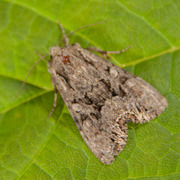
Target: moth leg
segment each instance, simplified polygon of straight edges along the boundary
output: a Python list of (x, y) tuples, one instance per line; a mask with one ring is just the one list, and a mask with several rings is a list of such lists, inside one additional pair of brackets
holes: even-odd
[[(50, 53), (44, 55), (40, 55), (40, 59), (35, 62), (27, 74), (21, 86), (14, 99), (14, 101), (15, 101), (21, 92), (25, 85), (26, 81), (31, 73), (38, 63), (44, 59), (48, 61), (48, 60), (44, 58), (47, 57), (49, 54)], [(39, 55), (37, 52), (35, 53)]]
[(61, 30), (63, 36), (63, 40), (66, 47), (68, 46), (69, 42), (69, 40), (65, 34), (65, 31), (61, 23), (58, 21), (59, 26)]
[(54, 88), (54, 103), (52, 109), (49, 114), (48, 117), (48, 118), (52, 115), (56, 108), (57, 104), (57, 98), (58, 92), (57, 88), (53, 79), (51, 79), (52, 84)]
[(107, 58), (111, 58), (107, 55), (110, 54), (120, 54), (124, 52), (132, 47), (132, 45), (130, 46), (125, 48), (119, 51), (106, 51), (99, 49), (101, 48), (93, 47), (89, 47), (85, 49), (87, 50), (97, 52), (101, 54), (103, 56)]
[(46, 57), (51, 54), (48, 53), (44, 55), (43, 55), (37, 51), (34, 52), (41, 58), (39, 59), (44, 59), (48, 62), (50, 60), (46, 59)]

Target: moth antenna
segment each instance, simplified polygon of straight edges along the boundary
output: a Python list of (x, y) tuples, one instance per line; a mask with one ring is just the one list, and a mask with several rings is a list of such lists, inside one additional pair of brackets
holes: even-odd
[[(58, 42), (57, 46), (59, 46), (62, 41), (66, 41), (63, 39), (65, 39), (71, 35), (72, 34), (78, 31), (87, 27), (93, 26), (99, 24), (103, 23), (104, 22), (108, 20), (104, 20), (96, 23), (94, 23), (87, 25), (83, 26), (72, 31), (67, 34), (68, 35), (63, 34), (63, 32), (62, 30), (63, 38)], [(63, 27), (62, 26), (62, 25), (58, 22), (61, 28), (61, 31)]]
[[(32, 71), (39, 62), (49, 55), (49, 53), (43, 56), (40, 55), (41, 56), (39, 60), (35, 62), (26, 76), (26, 77), (23, 82), (16, 96), (15, 95), (15, 100), (16, 100), (18, 96), (24, 87), (25, 84), (27, 79)], [(37, 51), (36, 53), (39, 55), (39, 53)]]
[[(61, 23), (58, 21), (59, 26), (61, 30), (63, 37), (63, 39), (61, 40), (63, 40), (66, 47), (68, 46), (69, 42), (69, 40), (65, 34), (65, 31)], [(60, 44), (56, 45), (59, 46), (59, 45)]]

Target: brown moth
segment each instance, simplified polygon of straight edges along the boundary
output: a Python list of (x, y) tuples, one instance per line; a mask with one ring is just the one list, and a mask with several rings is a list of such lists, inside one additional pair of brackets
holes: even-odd
[[(160, 115), (168, 105), (167, 100), (153, 87), (142, 79), (116, 66), (95, 54), (91, 53), (87, 49), (83, 49), (78, 43), (69, 46), (67, 36), (65, 36), (63, 27), (60, 25), (64, 36), (63, 39), (65, 43), (65, 47), (54, 47), (50, 49), (51, 59), (49, 63), (49, 69), (52, 79), (53, 86), (59, 91), (82, 137), (95, 156), (103, 163), (110, 164), (114, 161), (114, 156), (119, 154), (124, 148), (126, 144), (128, 136), (127, 128), (127, 122), (144, 123)], [(104, 55), (108, 53), (120, 53), (125, 50), (110, 52), (102, 51), (96, 48), (89, 48), (89, 50), (97, 51)], [(55, 95), (55, 101), (54, 108), (56, 104), (57, 95)]]

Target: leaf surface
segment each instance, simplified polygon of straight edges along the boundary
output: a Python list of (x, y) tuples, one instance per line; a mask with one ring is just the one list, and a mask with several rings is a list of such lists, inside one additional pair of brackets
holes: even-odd
[[(33, 0), (0, 0), (0, 125), (0, 179), (79, 179), (97, 180), (104, 179), (148, 180), (175, 179), (180, 178), (179, 156), (180, 150), (179, 144), (180, 138), (180, 35), (180, 1), (176, 0), (157, 1), (121, 0), (110, 1), (96, 0), (60, 0), (43, 1)], [(101, 24), (87, 28), (77, 32), (70, 37), (70, 43), (78, 42), (84, 47), (95, 46), (105, 50), (119, 50), (133, 44), (133, 48), (120, 55), (111, 56), (113, 63), (124, 68), (147, 81), (156, 88), (168, 99), (169, 105), (162, 115), (146, 124), (128, 124), (128, 142), (124, 149), (117, 157), (112, 165), (104, 165), (95, 157), (82, 139), (71, 117), (60, 96), (58, 100), (58, 106), (54, 114), (48, 120), (47, 117), (52, 108), (54, 96), (46, 61), (42, 61), (36, 66), (27, 80), (27, 84), (16, 100), (14, 99), (20, 87), (31, 67), (39, 58), (35, 51), (44, 54), (49, 53), (49, 47), (55, 46), (62, 36), (57, 23), (57, 19), (61, 22), (67, 33), (82, 26), (104, 20), (108, 20)]]

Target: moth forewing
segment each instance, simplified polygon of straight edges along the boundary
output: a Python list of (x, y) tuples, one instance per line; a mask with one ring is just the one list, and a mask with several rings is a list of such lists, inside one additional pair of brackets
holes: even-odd
[(93, 153), (102, 163), (111, 164), (114, 160), (114, 155), (118, 155), (120, 151), (122, 151), (126, 143), (128, 135), (127, 132), (127, 122), (144, 123), (152, 119), (161, 114), (168, 105), (167, 101), (158, 91), (145, 81), (118, 67), (98, 56), (84, 49), (78, 44), (77, 44), (67, 46), (62, 48), (58, 47), (53, 47), (50, 52), (52, 57), (52, 60), (49, 65), (49, 71), (52, 77), (52, 81), (59, 91), (73, 118), (81, 135)]

